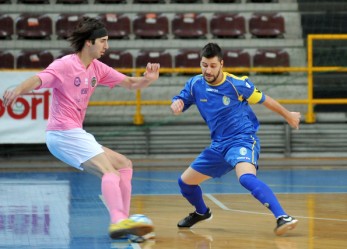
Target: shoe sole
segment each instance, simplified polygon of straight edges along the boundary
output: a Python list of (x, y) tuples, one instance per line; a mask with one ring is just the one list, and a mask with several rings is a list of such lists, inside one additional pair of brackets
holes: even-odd
[(203, 222), (207, 222), (211, 220), (212, 220), (213, 216), (212, 213), (211, 216), (209, 218), (199, 221), (193, 225), (189, 227), (182, 226), (178, 226), (178, 228), (183, 229), (189, 229), (194, 227), (198, 224), (199, 224)]
[(292, 221), (287, 223), (276, 229), (275, 230), (275, 234), (279, 236), (283, 235), (284, 234), (290, 230), (292, 230), (297, 226), (298, 220), (294, 220)]
[(113, 239), (117, 239), (121, 237), (129, 234), (138, 236), (142, 236), (150, 233), (153, 232), (154, 228), (154, 226), (148, 225), (140, 225), (138, 226), (126, 229), (121, 229), (109, 232), (109, 236)]

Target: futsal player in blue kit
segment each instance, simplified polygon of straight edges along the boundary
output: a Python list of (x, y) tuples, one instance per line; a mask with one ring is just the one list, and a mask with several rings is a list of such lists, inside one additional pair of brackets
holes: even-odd
[(178, 115), (187, 110), (191, 105), (195, 104), (210, 130), (211, 140), (210, 146), (203, 150), (200, 154), (183, 173), (178, 180), (181, 194), (195, 207), (195, 211), (177, 223), (179, 228), (192, 228), (196, 223), (212, 218), (212, 212), (205, 204), (199, 184), (211, 178), (221, 177), (234, 169), (241, 185), (249, 191), (260, 202), (271, 211), (278, 221), (274, 230), (276, 235), (282, 235), (289, 230), (294, 229), (298, 222), (295, 218), (290, 216), (285, 212), (271, 189), (263, 182), (256, 177), (260, 148), (260, 144), (256, 133), (259, 127), (259, 123), (249, 104), (262, 104), (267, 108), (283, 117), (292, 128), (298, 129), (301, 116), (299, 112), (291, 112), (275, 100), (257, 89), (247, 76), (238, 77), (223, 71), (222, 49), (216, 43), (208, 43), (201, 51), (201, 60), (200, 65), (203, 73), (189, 79), (180, 93), (172, 99), (171, 109), (174, 115)]

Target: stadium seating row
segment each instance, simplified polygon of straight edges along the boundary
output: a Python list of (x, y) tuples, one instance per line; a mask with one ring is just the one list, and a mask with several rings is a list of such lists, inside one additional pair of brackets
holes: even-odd
[[(238, 13), (233, 13), (214, 13), (209, 21), (204, 14), (194, 13), (176, 13), (170, 22), (168, 16), (162, 13), (138, 13), (132, 22), (127, 14), (107, 13), (97, 15), (105, 24), (109, 32), (109, 39), (129, 39), (130, 34), (134, 34), (135, 39), (167, 39), (170, 33), (177, 39), (204, 39), (209, 32), (216, 38), (243, 38), (248, 31), (255, 38), (283, 38), (285, 33), (285, 21), (283, 16), (279, 13), (253, 13), (248, 22), (247, 28), (245, 17)], [(51, 39), (53, 32), (53, 19), (47, 14), (22, 13), (14, 20), (10, 15), (4, 14), (0, 15), (0, 38), (5, 39), (11, 39), (15, 33), (18, 39)], [(81, 14), (60, 13), (55, 23), (55, 33), (58, 39), (65, 39), (73, 29), (76, 24), (84, 16)]]
[[(112, 67), (117, 68), (144, 68), (148, 62), (156, 63), (160, 63), (162, 68), (181, 68), (198, 67), (200, 63), (200, 59), (199, 50), (192, 50), (180, 49), (174, 54), (164, 50), (152, 51), (140, 50), (135, 57), (128, 51), (121, 51), (117, 50), (109, 51), (99, 60)], [(225, 67), (251, 67), (251, 65), (255, 67), (280, 67), (278, 66), (288, 67), (290, 60), (288, 52), (280, 49), (274, 50), (270, 50), (258, 49), (251, 60), (250, 54), (244, 50), (225, 49), (223, 54), (224, 64)], [(47, 50), (40, 51), (34, 50), (23, 50), (18, 54), (17, 58), (9, 51), (0, 51), (0, 68), (16, 69), (27, 68), (45, 68), (55, 59), (52, 53)], [(60, 55), (55, 58), (58, 58), (70, 53), (72, 51), (61, 51)], [(16, 60), (16, 67), (15, 64), (15, 58)]]
[[(200, 3), (204, 1), (200, 0), (167, 0), (169, 1), (161, 0), (96, 0), (93, 2), (98, 3), (104, 3), (102, 4), (112, 3), (121, 4), (128, 3), (153, 4), (174, 3), (187, 4), (196, 3)], [(16, 1), (17, 3), (30, 4), (48, 4), (52, 1), (56, 3), (69, 4), (83, 4), (88, 3), (88, 0), (18, 0), (0, 0), (0, 4), (3, 3), (10, 3)], [(236, 3), (240, 2), (240, 0), (209, 0), (210, 3)], [(277, 0), (247, 0), (248, 2), (253, 3), (264, 3), (277, 2)]]

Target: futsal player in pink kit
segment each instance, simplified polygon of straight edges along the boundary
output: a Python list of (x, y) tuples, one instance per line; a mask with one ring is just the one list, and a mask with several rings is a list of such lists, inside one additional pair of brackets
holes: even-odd
[(16, 98), (35, 89), (46, 88), (52, 88), (53, 93), (46, 133), (46, 144), (51, 153), (60, 160), (76, 168), (101, 177), (101, 191), (110, 214), (109, 236), (114, 239), (131, 234), (141, 236), (152, 231), (153, 226), (128, 219), (131, 197), (132, 162), (127, 157), (99, 144), (95, 139), (93, 135), (83, 130), (83, 123), (90, 98), (98, 85), (103, 85), (112, 88), (117, 85), (129, 89), (138, 89), (145, 88), (158, 79), (160, 64), (148, 63), (143, 77), (129, 77), (96, 60), (102, 56), (109, 47), (107, 31), (102, 23), (94, 18), (84, 17), (68, 39), (75, 53), (63, 57), (54, 61), (44, 70), (24, 81), (14, 89), (5, 92), (3, 98), (4, 107), (16, 101)]

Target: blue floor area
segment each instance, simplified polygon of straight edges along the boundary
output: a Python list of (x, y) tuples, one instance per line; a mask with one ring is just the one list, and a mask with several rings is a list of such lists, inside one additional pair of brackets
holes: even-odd
[[(123, 247), (115, 246), (113, 241), (109, 239), (106, 233), (108, 224), (108, 213), (100, 198), (100, 179), (94, 176), (77, 172), (67, 172), (63, 173), (0, 173), (0, 248), (12, 249), (16, 248), (25, 249), (62, 249), (66, 248), (77, 249), (110, 248), (136, 248), (125, 243)], [(265, 182), (277, 193), (347, 193), (347, 170), (339, 169), (301, 169), (299, 170), (262, 170), (258, 171), (258, 177)], [(182, 172), (169, 170), (165, 171), (136, 169), (134, 173), (133, 182), (133, 195), (178, 195), (179, 191), (177, 183), (177, 179)], [(248, 193), (238, 184), (234, 171), (221, 178), (209, 180), (202, 185), (204, 193)]]
[[(258, 173), (258, 177), (272, 188), (274, 192), (281, 193), (312, 193), (347, 192), (347, 170), (328, 169), (322, 170), (309, 169), (305, 170), (260, 170)], [(180, 193), (178, 188), (177, 181), (182, 172), (180, 171), (140, 171), (135, 173), (134, 178), (134, 194), (178, 194)], [(248, 193), (238, 182), (234, 172), (231, 172), (221, 178), (211, 179), (202, 184), (202, 187), (205, 193)]]

